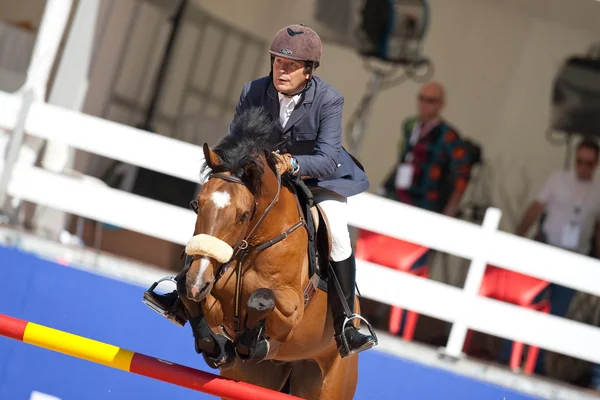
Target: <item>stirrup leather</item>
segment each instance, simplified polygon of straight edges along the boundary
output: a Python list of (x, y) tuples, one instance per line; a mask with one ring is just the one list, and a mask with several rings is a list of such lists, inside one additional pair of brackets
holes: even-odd
[[(346, 317), (342, 326), (340, 337), (341, 347), (341, 354), (342, 358), (350, 356), (372, 348), (378, 345), (378, 339), (376, 334), (370, 323), (363, 317), (357, 314), (352, 314), (352, 317)], [(347, 339), (346, 334), (346, 328), (348, 323), (353, 323), (351, 322), (356, 319), (357, 319), (365, 323), (370, 333), (374, 340), (358, 348), (354, 349), (350, 349)], [(358, 331), (360, 329), (354, 328)]]
[(170, 281), (177, 284), (173, 276), (170, 276), (163, 278), (153, 284), (149, 289), (144, 292), (144, 295), (142, 300), (144, 304), (154, 311), (163, 316), (175, 324), (182, 327), (187, 323), (186, 319), (176, 313), (175, 310), (180, 306), (181, 300), (178, 298), (173, 306), (169, 309), (165, 309), (165, 307), (156, 300), (155, 295), (158, 295), (154, 290), (161, 282), (166, 281)]

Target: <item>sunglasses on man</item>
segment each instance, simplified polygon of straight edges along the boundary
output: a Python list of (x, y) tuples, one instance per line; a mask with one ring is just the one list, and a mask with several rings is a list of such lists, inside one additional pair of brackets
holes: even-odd
[(429, 104), (434, 104), (439, 102), (439, 98), (437, 97), (432, 97), (421, 95), (419, 95), (418, 98), (419, 101), (422, 102)]
[(593, 167), (595, 163), (595, 161), (593, 160), (587, 160), (579, 158), (576, 159), (576, 164), (579, 165), (581, 165), (587, 167)]

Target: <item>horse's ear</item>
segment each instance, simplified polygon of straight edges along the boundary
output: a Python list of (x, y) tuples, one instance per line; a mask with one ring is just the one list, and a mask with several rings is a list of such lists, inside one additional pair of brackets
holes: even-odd
[(242, 178), (245, 184), (249, 186), (253, 192), (256, 190), (259, 183), (261, 173), (260, 168), (258, 164), (254, 162), (250, 162), (244, 166), (244, 172)]
[(222, 164), (221, 160), (215, 152), (210, 149), (207, 143), (204, 143), (203, 148), (203, 149), (205, 160), (207, 164), (211, 169)]

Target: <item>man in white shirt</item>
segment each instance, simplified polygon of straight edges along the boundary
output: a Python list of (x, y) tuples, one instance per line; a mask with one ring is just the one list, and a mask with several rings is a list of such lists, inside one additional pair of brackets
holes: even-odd
[[(592, 238), (595, 233), (595, 242), (593, 246), (593, 253), (595, 257), (600, 257), (600, 231), (598, 222), (600, 207), (600, 188), (594, 181), (594, 176), (599, 160), (599, 146), (593, 139), (584, 139), (577, 147), (574, 171), (562, 171), (553, 173), (546, 182), (534, 201), (527, 209), (517, 229), (517, 234), (524, 237), (534, 222), (545, 212), (544, 219), (537, 237), (541, 241), (551, 245), (566, 249), (585, 255), (590, 255), (592, 248)], [(575, 293), (574, 289), (551, 283), (550, 288), (551, 314), (563, 317), (567, 314), (572, 299)], [(536, 373), (543, 374), (543, 351), (538, 355), (538, 362), (536, 366)]]
[(598, 162), (599, 146), (594, 140), (585, 139), (578, 145), (576, 155), (576, 165), (574, 171), (562, 171), (553, 173), (546, 182), (536, 199), (528, 208), (517, 230), (518, 235), (524, 236), (537, 218), (544, 212), (545, 216), (541, 229), (541, 240), (549, 244), (581, 253), (586, 255), (590, 253), (592, 237), (597, 226), (597, 220), (599, 208), (598, 186), (593, 181)]

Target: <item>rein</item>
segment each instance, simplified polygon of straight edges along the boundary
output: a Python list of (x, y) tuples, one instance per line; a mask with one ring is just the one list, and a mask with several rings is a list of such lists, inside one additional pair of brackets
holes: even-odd
[[(230, 260), (220, 266), (215, 278), (215, 283), (219, 280), (234, 262), (236, 262), (236, 284), (234, 296), (234, 323), (235, 337), (237, 338), (241, 330), (240, 317), (239, 319), (243, 282), (243, 263), (245, 259), (251, 252), (264, 250), (278, 243), (286, 238), (292, 233), (302, 226), (307, 227), (301, 210), (299, 206), (300, 221), (279, 235), (269, 240), (257, 245), (250, 245), (249, 242), (257, 229), (277, 202), (280, 195), (282, 182), (280, 174), (276, 171), (278, 185), (276, 194), (251, 230), (244, 237), (244, 233), (257, 210), (257, 205), (256, 201), (250, 218), (248, 218), (233, 248), (234, 252)], [(234, 176), (218, 173), (213, 173), (207, 179), (220, 179), (248, 187), (241, 179)], [(193, 210), (198, 214), (198, 201), (194, 200), (189, 204)]]

